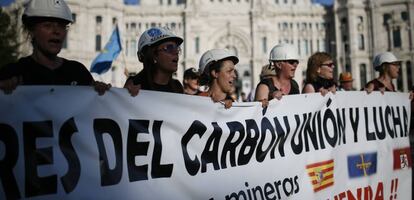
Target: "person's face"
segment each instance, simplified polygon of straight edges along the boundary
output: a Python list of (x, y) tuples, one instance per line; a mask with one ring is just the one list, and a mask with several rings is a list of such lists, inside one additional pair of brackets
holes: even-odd
[(235, 66), (232, 60), (226, 60), (222, 62), (221, 70), (218, 72), (213, 71), (217, 80), (217, 83), (219, 87), (225, 93), (231, 93), (235, 85), (236, 75), (235, 70)]
[(319, 70), (319, 76), (326, 79), (333, 79), (333, 74), (334, 64), (332, 60), (328, 60), (324, 62), (323, 62), (320, 67)]
[(188, 78), (184, 80), (186, 84), (189, 88), (193, 90), (197, 90), (199, 87), (199, 82), (197, 78)]
[(299, 61), (297, 60), (286, 60), (284, 61), (280, 61), (276, 63), (274, 63), (280, 70), (280, 72), (279, 72), (281, 76), (286, 77), (290, 79), (291, 79), (295, 76), (295, 72), (299, 63)]
[(344, 82), (341, 82), (342, 87), (345, 91), (349, 91), (353, 89), (352, 87), (353, 81), (348, 81)]
[(391, 78), (394, 79), (398, 78), (399, 74), (400, 67), (400, 63), (396, 62), (394, 63), (389, 63), (388, 66), (388, 73)]
[(173, 41), (167, 41), (165, 42), (160, 44), (156, 49), (157, 53), (155, 57), (155, 62), (159, 65), (160, 69), (161, 70), (166, 71), (170, 73), (173, 73), (177, 71), (177, 69), (179, 58), (179, 54), (181, 50), (177, 43)]
[(56, 56), (60, 51), (62, 49), (63, 43), (66, 37), (68, 28), (68, 23), (62, 20), (55, 20), (51, 19), (34, 24), (33, 30), (30, 31), (33, 41), (33, 48), (38, 51), (42, 52), (45, 56)]

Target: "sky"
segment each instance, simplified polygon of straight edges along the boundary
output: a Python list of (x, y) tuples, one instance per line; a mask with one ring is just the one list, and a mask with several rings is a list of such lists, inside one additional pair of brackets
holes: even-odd
[(314, 0), (314, 2), (318, 2), (325, 5), (332, 5), (333, 4), (333, 0)]
[(15, 1), (13, 0), (0, 0), (0, 7), (5, 6), (7, 6), (13, 2)]

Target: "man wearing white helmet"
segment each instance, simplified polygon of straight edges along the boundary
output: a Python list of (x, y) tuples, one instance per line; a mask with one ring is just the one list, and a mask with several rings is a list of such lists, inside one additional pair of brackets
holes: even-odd
[(177, 71), (179, 58), (181, 50), (180, 46), (183, 41), (183, 39), (174, 34), (167, 29), (159, 27), (155, 27), (147, 30), (140, 36), (138, 44), (138, 50), (137, 54), (139, 61), (143, 63), (143, 70), (133, 77), (128, 78), (124, 86), (129, 91), (132, 96), (136, 96), (140, 89), (159, 91), (164, 92), (183, 93), (183, 87), (180, 82), (171, 76)]
[(199, 94), (201, 96), (206, 96), (210, 97), (215, 102), (223, 103), (226, 109), (231, 107), (234, 100), (232, 99), (231, 94), (234, 90), (235, 84), (236, 79), (235, 66), (239, 61), (238, 57), (228, 50), (224, 49), (213, 49), (204, 53), (200, 59), (199, 66), (199, 72), (201, 76), (200, 81), (200, 85), (208, 85), (208, 90)]
[(0, 88), (7, 93), (11, 93), (19, 84), (28, 85), (94, 85), (98, 93), (102, 94), (111, 86), (100, 82), (95, 82), (93, 78), (85, 66), (79, 62), (65, 59), (57, 56), (62, 48), (65, 39), (67, 35), (68, 25), (73, 22), (71, 10), (63, 0), (32, 0), (27, 4), (22, 17), (22, 21), (25, 29), (29, 34), (33, 48), (33, 52), (30, 56), (22, 58), (16, 63), (9, 64), (2, 68), (0, 72)]
[(375, 70), (380, 72), (379, 73), (379, 77), (372, 80), (368, 82), (365, 86), (365, 90), (369, 93), (373, 91), (379, 91), (383, 92), (386, 91), (390, 91), (395, 92), (396, 90), (393, 83), (392, 84), (392, 80), (398, 78), (401, 62), (393, 53), (389, 52), (385, 52), (379, 54), (374, 57), (373, 64)]
[(263, 108), (267, 106), (269, 101), (275, 98), (279, 100), (285, 95), (299, 94), (299, 87), (297, 83), (294, 79), (295, 72), (299, 63), (299, 57), (296, 50), (294, 46), (289, 44), (280, 44), (273, 47), (270, 53), (269, 60), (270, 64), (268, 65), (269, 69), (273, 71), (274, 75), (268, 78), (261, 80), (257, 87), (255, 97), (255, 101), (261, 101)]

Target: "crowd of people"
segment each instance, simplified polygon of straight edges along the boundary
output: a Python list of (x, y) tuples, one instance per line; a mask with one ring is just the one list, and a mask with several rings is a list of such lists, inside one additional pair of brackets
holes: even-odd
[[(140, 36), (138, 44), (138, 60), (143, 63), (143, 69), (136, 75), (128, 78), (124, 86), (132, 96), (138, 96), (140, 89), (210, 97), (213, 102), (224, 104), (225, 108), (231, 108), (233, 102), (238, 100), (233, 96), (237, 77), (236, 68), (239, 58), (230, 51), (225, 49), (212, 49), (205, 52), (200, 59), (198, 70), (194, 68), (187, 69), (184, 73), (183, 84), (172, 77), (177, 70), (183, 39), (167, 29), (159, 27), (154, 27), (147, 30)], [(25, 9), (22, 18), (22, 24), (30, 39), (33, 50), (32, 54), (0, 68), (0, 89), (7, 94), (12, 93), (14, 89), (20, 85), (73, 85), (92, 86), (101, 95), (111, 88), (111, 84), (95, 81), (86, 67), (77, 61), (69, 60), (58, 56), (67, 35), (69, 24), (73, 22), (71, 11), (64, 1), (46, 0), (31, 0)], [(260, 101), (263, 107), (267, 107), (270, 100), (275, 99), (279, 100), (285, 95), (320, 92), (322, 96), (330, 92), (354, 90), (352, 86), (353, 79), (351, 72), (344, 72), (339, 75), (339, 85), (334, 78), (334, 64), (332, 56), (325, 52), (317, 52), (310, 56), (307, 63), (305, 86), (300, 90), (298, 83), (293, 79), (299, 63), (299, 56), (295, 47), (289, 44), (278, 44), (272, 48), (269, 57), (269, 63), (263, 66), (260, 76), (260, 82), (249, 96), (243, 95), (242, 101)], [(386, 91), (393, 92), (397, 91), (392, 81), (398, 78), (401, 62), (392, 52), (384, 52), (374, 56), (373, 67), (380, 75), (367, 83), (364, 89), (369, 93), (373, 91)], [(204, 90), (199, 89), (202, 85)]]
[[(236, 68), (239, 58), (230, 51), (225, 49), (212, 49), (205, 52), (200, 59), (198, 70), (194, 68), (187, 69), (184, 73), (183, 84), (173, 77), (177, 70), (183, 39), (165, 28), (154, 27), (145, 31), (140, 37), (138, 43), (138, 60), (143, 63), (143, 68), (137, 75), (129, 77), (124, 86), (132, 96), (136, 96), (141, 89), (211, 97), (213, 102), (222, 103), (226, 108), (230, 108), (233, 102), (239, 100), (233, 96), (237, 78)], [(12, 63), (0, 68), (0, 89), (9, 94), (19, 85), (91, 85), (102, 96), (112, 85), (101, 82), (95, 81), (85, 66), (77, 61), (69, 60), (58, 56), (68, 32), (68, 25), (73, 22), (71, 11), (64, 1), (44, 0), (31, 0), (24, 12), (22, 18), (22, 23), (31, 41), (33, 52), (30, 56), (20, 58), (17, 63)], [(269, 101), (273, 99), (280, 99), (285, 95), (319, 92), (324, 95), (330, 92), (354, 90), (352, 86), (353, 79), (351, 72), (342, 72), (339, 77), (339, 84), (334, 78), (334, 64), (332, 56), (325, 52), (317, 52), (310, 56), (307, 62), (306, 77), (302, 90), (294, 79), (295, 72), (299, 63), (299, 55), (294, 46), (289, 44), (278, 44), (272, 48), (269, 57), (269, 64), (263, 66), (259, 84), (249, 95), (243, 94), (241, 101), (260, 101), (263, 107), (267, 107)], [(379, 76), (366, 84), (364, 89), (369, 93), (373, 91), (396, 91), (392, 81), (398, 77), (401, 61), (391, 52), (384, 52), (375, 56), (373, 63), (375, 70), (379, 72)]]

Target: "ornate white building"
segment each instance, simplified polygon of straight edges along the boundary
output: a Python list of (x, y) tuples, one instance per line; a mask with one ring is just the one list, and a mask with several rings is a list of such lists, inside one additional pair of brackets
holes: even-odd
[(337, 59), (343, 68), (341, 70), (351, 71), (356, 79), (355, 86), (360, 86), (376, 76), (372, 66), (372, 60), (375, 55), (381, 52), (390, 51), (403, 61), (400, 70), (400, 75), (396, 83), (398, 90), (403, 91), (409, 91), (413, 85), (413, 78), (414, 74), (413, 70), (414, 52), (413, 40), (414, 36), (414, 0), (336, 0), (334, 4), (334, 8), (336, 36), (336, 52)]
[(60, 55), (67, 58), (77, 60), (89, 67), (94, 58), (101, 51), (117, 23), (120, 29), (123, 51), (114, 63), (112, 71), (96, 78), (111, 82), (116, 86), (122, 86), (125, 80), (125, 73), (135, 73), (143, 67), (136, 55), (138, 38), (143, 31), (154, 26), (166, 26), (184, 39), (177, 78), (182, 79), (183, 71), (191, 66), (197, 68), (199, 59), (206, 50), (214, 48), (228, 48), (238, 55), (240, 62), (237, 66), (241, 90), (247, 93), (258, 83), (261, 67), (268, 62), (268, 55), (273, 46), (279, 43), (291, 43), (297, 47), (301, 58), (295, 77), (299, 84), (303, 82), (308, 57), (318, 51), (325, 51), (332, 54), (337, 62), (336, 73), (346, 70), (351, 71), (355, 78), (354, 87), (359, 88), (364, 83), (375, 76), (371, 66), (373, 55), (383, 51), (392, 51), (404, 61), (401, 79), (398, 83), (398, 89), (407, 91), (412, 84), (413, 73), (411, 67), (414, 54), (412, 41), (413, 35), (412, 29), (414, 20), (413, 11), (414, 0), (336, 0), (333, 7), (325, 7), (307, 0), (140, 0), (140, 5), (125, 5), (122, 0), (66, 0), (72, 11), (75, 22), (70, 28), (66, 45)]

